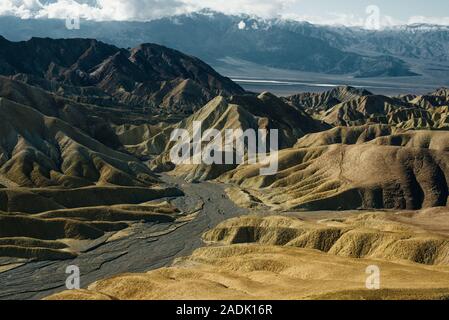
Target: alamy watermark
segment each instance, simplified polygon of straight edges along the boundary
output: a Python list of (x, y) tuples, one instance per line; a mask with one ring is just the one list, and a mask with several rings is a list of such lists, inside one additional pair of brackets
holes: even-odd
[(67, 15), (65, 21), (65, 27), (69, 30), (79, 30), (80, 28), (80, 20), (81, 22), (80, 16), (79, 14), (73, 13), (74, 14)]
[(366, 280), (365, 284), (367, 289), (372, 290), (379, 290), (381, 285), (380, 280), (380, 268), (376, 265), (371, 265), (366, 268), (366, 274), (368, 274), (369, 275)]
[(65, 273), (69, 275), (68, 276), (65, 283), (67, 289), (70, 290), (79, 290), (80, 288), (80, 270), (78, 266), (74, 265), (69, 265), (66, 269)]
[(366, 7), (366, 14), (368, 15), (365, 21), (365, 29), (374, 30), (380, 30), (381, 28), (381, 13), (380, 8), (376, 5), (370, 5)]
[(202, 121), (193, 121), (192, 134), (186, 129), (176, 129), (171, 133), (170, 141), (177, 143), (170, 149), (170, 158), (171, 162), (177, 165), (185, 164), (226, 165), (237, 165), (245, 163), (252, 164), (260, 164), (260, 175), (275, 175), (278, 171), (279, 134), (277, 129), (265, 130), (267, 129), (248, 129), (244, 131), (241, 129), (224, 129), (223, 133), (216, 129), (208, 129), (202, 133)]
[(363, 27), (368, 30), (380, 30), (388, 27), (392, 27), (398, 23), (395, 19), (388, 15), (382, 14), (381, 9), (378, 5), (370, 5), (365, 8), (366, 17), (363, 22)]

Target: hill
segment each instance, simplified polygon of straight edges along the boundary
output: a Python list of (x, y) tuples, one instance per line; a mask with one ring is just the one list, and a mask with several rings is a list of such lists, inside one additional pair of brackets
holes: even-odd
[(126, 50), (91, 39), (65, 39), (55, 40), (47, 38), (33, 38), (29, 41), (11, 42), (2, 37), (0, 41), (0, 75), (9, 76), (36, 86), (70, 97), (86, 95), (93, 96), (85, 102), (112, 106), (119, 104), (138, 108), (165, 109), (171, 112), (189, 113), (194, 109), (220, 94), (227, 95), (243, 93), (243, 89), (227, 78), (221, 76), (205, 63), (198, 59), (175, 50), (154, 44), (143, 44), (133, 49)]
[[(214, 129), (219, 131), (223, 140), (227, 130), (240, 130), (245, 131), (249, 129), (258, 130), (268, 130), (277, 129), (279, 134), (278, 148), (282, 149), (293, 146), (297, 139), (308, 133), (320, 131), (328, 127), (326, 125), (313, 119), (302, 110), (294, 108), (270, 93), (263, 93), (258, 96), (246, 95), (247, 96), (217, 97), (190, 117), (156, 135), (151, 139), (131, 148), (138, 151), (139, 155), (156, 152), (157, 156), (152, 162), (152, 168), (156, 170), (174, 169), (175, 167), (170, 160), (170, 151), (175, 143), (169, 142), (170, 134), (174, 128), (186, 129), (193, 138), (193, 122), (201, 120), (203, 132), (207, 129)], [(185, 177), (189, 180), (207, 180), (216, 178), (221, 174), (235, 167), (235, 165), (183, 165), (177, 166), (175, 172)], [(163, 150), (153, 150), (157, 145), (163, 146)], [(234, 160), (237, 152), (234, 146), (232, 153)], [(222, 140), (220, 146), (224, 149)]]

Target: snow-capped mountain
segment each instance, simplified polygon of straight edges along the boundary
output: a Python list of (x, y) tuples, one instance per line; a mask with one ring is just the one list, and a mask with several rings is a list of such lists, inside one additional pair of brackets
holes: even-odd
[(249, 15), (227, 15), (209, 10), (203, 10), (198, 12), (164, 18), (147, 22), (104, 22), (82, 21), (80, 30), (66, 30), (64, 20), (21, 20), (11, 17), (0, 17), (0, 29), (5, 37), (11, 40), (26, 40), (33, 36), (58, 38), (77, 37), (95, 38), (124, 48), (133, 47), (140, 43), (152, 42), (171, 47), (201, 58), (212, 64), (224, 58), (229, 57), (271, 67), (329, 74), (348, 74), (356, 77), (409, 76), (418, 73), (414, 67), (416, 60), (424, 64), (432, 62), (449, 63), (449, 27), (420, 24), (390, 28), (377, 31), (346, 27), (325, 26), (291, 20), (277, 19), (266, 19)]

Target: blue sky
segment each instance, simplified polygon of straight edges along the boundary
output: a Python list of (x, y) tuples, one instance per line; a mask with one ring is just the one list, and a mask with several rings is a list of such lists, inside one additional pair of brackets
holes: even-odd
[(406, 20), (410, 17), (419, 15), (424, 16), (442, 17), (449, 16), (449, 0), (429, 0), (425, 1), (421, 0), (346, 0), (342, 1), (334, 0), (322, 0), (310, 1), (305, 0), (303, 1), (298, 1), (292, 6), (295, 12), (312, 15), (319, 15), (328, 12), (338, 12), (352, 14), (363, 14), (367, 6), (372, 5), (376, 5), (380, 8), (382, 13), (389, 15), (397, 19)]
[(359, 25), (365, 16), (366, 18), (366, 8), (371, 5), (377, 6), (384, 22), (394, 24), (400, 24), (422, 22), (445, 24), (449, 24), (449, 0), (381, 0), (345, 0), (341, 1), (335, 0), (302, 0), (298, 1), (293, 1), (285, 7), (285, 11), (288, 11), (287, 15), (296, 16), (313, 22), (351, 24)]
[(266, 17), (281, 17), (307, 21), (324, 24), (363, 25), (367, 17), (366, 8), (370, 5), (377, 6), (382, 24), (386, 25), (423, 22), (449, 25), (449, 0), (304, 0), (149, 0), (0, 0), (0, 15), (12, 15), (24, 18), (63, 18), (75, 12), (79, 14), (82, 18), (96, 20), (149, 20), (171, 15), (195, 11), (206, 7), (229, 14), (246, 13)]

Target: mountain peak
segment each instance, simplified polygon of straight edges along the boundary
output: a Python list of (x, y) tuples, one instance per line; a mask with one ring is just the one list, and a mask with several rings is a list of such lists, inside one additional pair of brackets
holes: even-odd
[(347, 86), (339, 86), (332, 90), (335, 92), (341, 94), (353, 94), (361, 96), (365, 96), (372, 95), (372, 93), (367, 90), (363, 88), (358, 88), (351, 86), (345, 85)]

